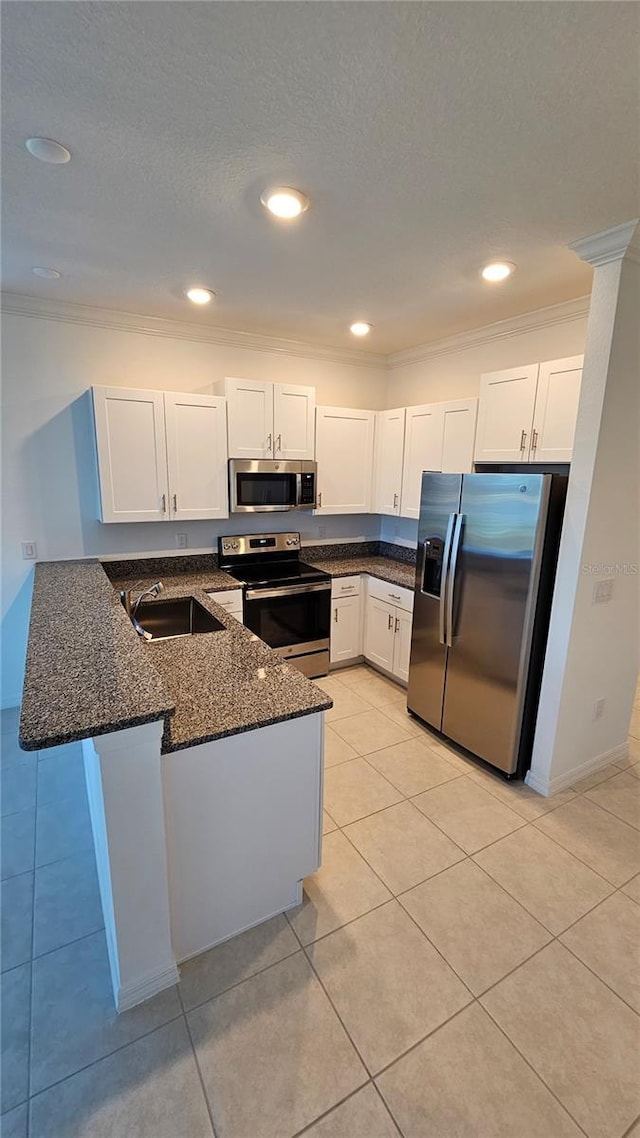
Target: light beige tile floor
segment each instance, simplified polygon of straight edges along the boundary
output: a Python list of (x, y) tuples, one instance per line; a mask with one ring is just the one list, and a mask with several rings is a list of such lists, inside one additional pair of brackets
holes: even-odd
[[(3, 1136), (17, 1138), (247, 1138), (586, 1138), (640, 1138), (639, 1014), (640, 835), (632, 809), (640, 766), (640, 740), (631, 740), (630, 757), (550, 800), (489, 774), (406, 713), (401, 689), (363, 666), (328, 677), (336, 706), (327, 733), (323, 867), (306, 881), (303, 904), (183, 965), (180, 987), (114, 1024), (102, 937), (91, 921), (69, 921), (68, 897), (49, 952), (30, 962), (27, 949), (41, 923), (42, 891), (33, 869), (34, 813), (49, 811), (75, 777), (73, 758), (37, 772), (44, 803), (4, 817), (10, 841), (3, 885), (3, 916), (12, 911), (16, 928), (3, 931), (4, 971)], [(28, 814), (31, 862), (20, 862), (21, 821)], [(84, 833), (76, 826), (73, 865), (84, 856)], [(19, 807), (34, 782), (10, 788)], [(69, 873), (56, 873), (50, 885), (68, 891)], [(3, 723), (4, 743), (16, 727), (8, 715)], [(88, 895), (84, 879), (76, 897)]]

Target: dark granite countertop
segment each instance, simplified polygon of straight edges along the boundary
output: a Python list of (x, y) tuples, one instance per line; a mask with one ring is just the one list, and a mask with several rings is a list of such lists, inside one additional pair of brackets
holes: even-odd
[(324, 692), (295, 669), (281, 661), (274, 652), (206, 595), (205, 588), (239, 587), (220, 572), (181, 573), (178, 578), (164, 578), (163, 598), (192, 594), (225, 625), (222, 632), (145, 644), (138, 638), (120, 602), (116, 582), (109, 580), (98, 561), (41, 562), (36, 568), (19, 739), (25, 750), (38, 750), (164, 718), (163, 753), (329, 709), (333, 705)]
[(415, 564), (387, 557), (377, 556), (356, 556), (354, 557), (319, 558), (307, 559), (308, 563), (328, 573), (333, 577), (337, 577), (362, 574), (366, 573), (388, 583), (413, 589), (415, 581)]

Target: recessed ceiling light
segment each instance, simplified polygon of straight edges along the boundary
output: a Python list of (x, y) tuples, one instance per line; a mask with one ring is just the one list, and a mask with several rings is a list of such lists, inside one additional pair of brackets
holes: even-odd
[(57, 279), (61, 277), (61, 273), (53, 268), (45, 267), (38, 267), (32, 267), (32, 273), (38, 277), (45, 279)]
[(484, 280), (493, 283), (503, 282), (515, 271), (516, 265), (510, 262), (494, 262), (486, 265), (481, 271), (481, 275)]
[(309, 208), (309, 199), (298, 190), (287, 187), (274, 187), (264, 192), (261, 196), (261, 203), (273, 214), (279, 218), (289, 220), (294, 219)]
[(51, 139), (34, 137), (36, 138), (28, 138), (25, 143), (26, 147), (30, 154), (41, 161), (53, 164), (61, 164), (68, 163), (71, 158), (71, 154), (69, 150), (57, 141)]
[(370, 332), (373, 326), (371, 323), (360, 321), (350, 324), (350, 331), (357, 336), (365, 336)]
[(198, 286), (186, 289), (186, 295), (189, 300), (198, 305), (203, 305), (208, 304), (215, 296), (214, 291)]

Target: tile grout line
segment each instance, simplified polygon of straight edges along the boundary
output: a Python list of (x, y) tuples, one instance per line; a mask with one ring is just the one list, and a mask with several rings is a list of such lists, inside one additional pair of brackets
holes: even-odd
[(212, 1134), (212, 1138), (216, 1138), (216, 1131), (213, 1113), (213, 1104), (209, 1101), (209, 1097), (207, 1093), (201, 1068), (191, 1030), (187, 1014), (185, 1009), (179, 981), (176, 986), (179, 1003), (182, 1010), (182, 1016), (194, 1059), (197, 1075), (199, 1080), (211, 1126)]

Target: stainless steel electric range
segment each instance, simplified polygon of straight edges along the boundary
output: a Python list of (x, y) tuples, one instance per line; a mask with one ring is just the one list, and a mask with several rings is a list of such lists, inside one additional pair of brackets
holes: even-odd
[(311, 678), (327, 675), (329, 666), (331, 580), (330, 575), (300, 561), (301, 540), (299, 532), (219, 537), (218, 542), (219, 565), (243, 585), (244, 601), (244, 624), (289, 663)]

